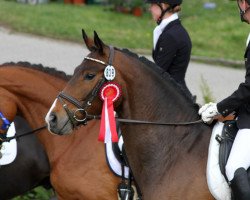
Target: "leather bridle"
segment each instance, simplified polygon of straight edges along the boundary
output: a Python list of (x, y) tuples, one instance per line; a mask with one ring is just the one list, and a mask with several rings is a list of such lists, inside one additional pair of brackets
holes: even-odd
[[(82, 123), (80, 124), (86, 125), (88, 120), (100, 118), (99, 116), (93, 115), (89, 115), (86, 110), (88, 107), (92, 105), (92, 102), (99, 92), (100, 89), (107, 80), (103, 75), (99, 81), (97, 83), (93, 89), (87, 96), (83, 103), (82, 105), (76, 98), (75, 98), (61, 91), (57, 97), (61, 103), (68, 116), (73, 128), (77, 126), (77, 123)], [(113, 46), (109, 46), (110, 52), (109, 56), (108, 63), (106, 63), (100, 60), (89, 57), (85, 57), (84, 59), (99, 63), (105, 66), (112, 66), (113, 61), (114, 57), (114, 48)], [(67, 105), (64, 100), (66, 100), (71, 103), (77, 107), (77, 108), (78, 109), (73, 112), (69, 110)], [(77, 115), (79, 113), (81, 114), (81, 118), (78, 118)]]

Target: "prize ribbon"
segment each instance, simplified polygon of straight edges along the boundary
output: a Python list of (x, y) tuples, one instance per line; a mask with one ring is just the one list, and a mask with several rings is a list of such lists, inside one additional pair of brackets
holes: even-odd
[(102, 109), (101, 120), (100, 131), (98, 139), (100, 141), (104, 141), (104, 143), (113, 142), (118, 142), (118, 134), (117, 134), (115, 118), (113, 103), (114, 102), (120, 98), (121, 94), (121, 88), (117, 83), (111, 82), (106, 83), (108, 84), (103, 85), (103, 86), (100, 90), (100, 98), (104, 101)]

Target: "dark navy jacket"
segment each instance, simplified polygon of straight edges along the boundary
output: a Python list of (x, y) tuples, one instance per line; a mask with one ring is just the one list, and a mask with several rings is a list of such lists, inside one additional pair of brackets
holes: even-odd
[(245, 82), (241, 83), (236, 91), (230, 96), (223, 100), (217, 104), (218, 111), (224, 116), (226, 116), (235, 111), (238, 117), (237, 122), (238, 128), (241, 129), (246, 128), (250, 128), (250, 46), (249, 43), (247, 49), (246, 47), (245, 56), (245, 65), (246, 69)]
[(163, 31), (158, 40), (155, 49), (152, 54), (154, 60), (156, 64), (162, 68), (167, 72), (185, 89), (191, 94), (188, 89), (185, 82), (185, 76), (186, 72), (190, 59), (191, 52), (192, 46), (191, 40), (186, 30), (181, 24), (180, 20), (176, 19), (168, 24)]

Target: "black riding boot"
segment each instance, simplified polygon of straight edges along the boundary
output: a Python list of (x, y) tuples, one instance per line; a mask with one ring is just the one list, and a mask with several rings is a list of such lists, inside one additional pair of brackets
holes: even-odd
[(247, 173), (245, 169), (243, 168), (239, 168), (235, 171), (233, 180), (231, 182), (231, 188), (233, 192), (234, 199), (237, 200), (250, 200), (250, 185), (248, 179)]

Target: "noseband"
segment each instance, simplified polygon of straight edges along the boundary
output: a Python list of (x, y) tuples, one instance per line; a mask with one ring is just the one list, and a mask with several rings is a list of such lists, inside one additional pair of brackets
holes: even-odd
[[(99, 92), (100, 89), (107, 80), (104, 76), (102, 76), (95, 86), (92, 91), (88, 94), (83, 103), (81, 103), (75, 98), (63, 92), (62, 90), (57, 97), (58, 99), (61, 103), (68, 116), (71, 123), (73, 127), (77, 127), (77, 123), (82, 123), (80, 124), (86, 125), (88, 120), (99, 118), (99, 116), (93, 115), (89, 115), (86, 110), (88, 107), (92, 105), (92, 102)], [(88, 57), (86, 57), (83, 59), (99, 63), (105, 66), (112, 66), (113, 61), (114, 57), (114, 48), (113, 46), (109, 46), (110, 52), (109, 56), (108, 63), (106, 63), (103, 61), (96, 59)], [(73, 112), (69, 110), (67, 105), (64, 100), (66, 100), (76, 106), (78, 109)], [(77, 117), (78, 112), (79, 113), (81, 114), (81, 118)]]

